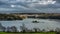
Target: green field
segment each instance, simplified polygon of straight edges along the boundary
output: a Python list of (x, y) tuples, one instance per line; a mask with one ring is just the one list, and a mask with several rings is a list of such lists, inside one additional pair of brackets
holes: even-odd
[(0, 34), (57, 34), (54, 32), (47, 32), (35, 33), (12, 33), (0, 32)]

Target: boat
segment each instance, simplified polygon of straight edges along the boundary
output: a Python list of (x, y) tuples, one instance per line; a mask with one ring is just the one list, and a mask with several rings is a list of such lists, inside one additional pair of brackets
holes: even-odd
[(31, 22), (33, 23), (39, 23), (39, 21), (35, 20), (33, 21)]

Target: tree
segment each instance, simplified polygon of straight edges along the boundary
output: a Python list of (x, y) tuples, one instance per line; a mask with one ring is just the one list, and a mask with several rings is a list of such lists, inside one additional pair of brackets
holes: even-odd
[(10, 27), (8, 25), (7, 29), (7, 32), (10, 32)]
[(56, 32), (60, 32), (60, 28), (56, 28), (55, 30)]
[(2, 27), (4, 33), (6, 30), (6, 28), (4, 27)]
[(40, 32), (40, 29), (38, 28), (33, 28), (35, 32)]
[(17, 32), (17, 28), (14, 26), (10, 27), (7, 27), (7, 32)]
[(12, 26), (11, 29), (12, 32), (17, 32), (17, 28), (14, 26)]
[(47, 30), (43, 29), (42, 32), (45, 32)]
[(20, 28), (22, 32), (26, 32), (27, 30), (27, 29), (24, 23), (23, 23), (21, 27), (20, 25)]
[(3, 26), (2, 25), (0, 22), (0, 31), (1, 31), (5, 32), (6, 28)]
[(56, 34), (60, 34), (60, 28), (56, 28), (56, 30), (55, 28)]
[(35, 32), (37, 32), (37, 28), (34, 28)]

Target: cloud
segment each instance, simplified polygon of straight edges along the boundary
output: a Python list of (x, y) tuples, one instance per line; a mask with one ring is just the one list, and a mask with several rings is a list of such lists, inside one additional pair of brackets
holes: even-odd
[(54, 0), (58, 2), (56, 3), (60, 3), (60, 0)]
[[(9, 12), (7, 13), (11, 12), (9, 13), (16, 12), (20, 13), (19, 12), (21, 13), (22, 12), (25, 13), (29, 13), (27, 12), (32, 13), (36, 13), (37, 11), (37, 13), (41, 12), (48, 13), (46, 12), (51, 13), (60, 13), (60, 9), (59, 11), (60, 7), (60, 3), (59, 2), (60, 0), (56, 0), (52, 1), (53, 0), (46, 1), (34, 0), (0, 0), (0, 12), (4, 11), (5, 12)], [(49, 12), (49, 10), (50, 10), (50, 11)]]

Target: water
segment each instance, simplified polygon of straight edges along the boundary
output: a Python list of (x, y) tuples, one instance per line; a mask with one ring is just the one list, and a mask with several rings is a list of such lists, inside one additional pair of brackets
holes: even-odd
[[(0, 21), (1, 24), (2, 22), (2, 25), (6, 27), (11, 26), (9, 27), (13, 26), (15, 26), (19, 29), (20, 29), (20, 25), (21, 27), (24, 22), (25, 26), (29, 29), (37, 28), (49, 30), (52, 29), (56, 29), (57, 27), (60, 28), (60, 20), (54, 19), (34, 19), (29, 18), (22, 20), (10, 21)], [(33, 20), (38, 20), (40, 22), (38, 23), (32, 23)]]

